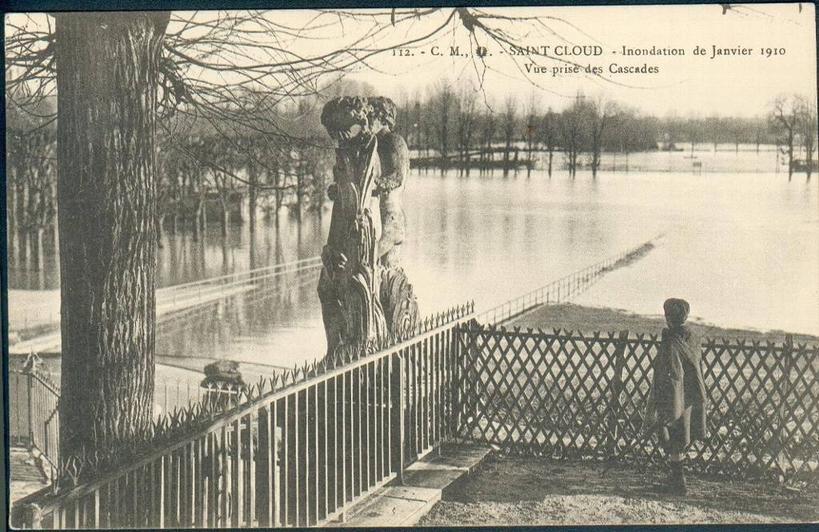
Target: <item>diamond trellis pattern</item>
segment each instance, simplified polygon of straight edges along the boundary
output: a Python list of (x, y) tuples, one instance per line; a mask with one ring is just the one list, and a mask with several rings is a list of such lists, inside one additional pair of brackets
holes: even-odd
[[(551, 331), (483, 326), (474, 321), (459, 328), (460, 364), (460, 434), (464, 437), (501, 446), (509, 452), (557, 457), (612, 459), (653, 462), (663, 458), (653, 436), (641, 434), (643, 414), (651, 384), (651, 365), (661, 342), (657, 335), (620, 333), (583, 333), (556, 329)], [(704, 471), (742, 477), (772, 476), (792, 482), (815, 483), (819, 478), (819, 345), (794, 344), (790, 335), (781, 343), (709, 338), (702, 341), (703, 369), (708, 396), (708, 440), (694, 443), (689, 452), (690, 463)]]

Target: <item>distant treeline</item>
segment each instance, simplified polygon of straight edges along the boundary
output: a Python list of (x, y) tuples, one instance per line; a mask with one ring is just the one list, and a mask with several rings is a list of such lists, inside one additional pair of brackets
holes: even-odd
[(546, 152), (547, 170), (551, 175), (555, 153), (562, 153), (570, 173), (574, 174), (579, 165), (579, 157), (585, 153), (593, 173), (599, 168), (601, 152), (630, 152), (663, 149), (683, 149), (695, 144), (710, 143), (714, 145), (732, 143), (738, 150), (740, 144), (762, 145), (787, 144), (781, 136), (781, 128), (771, 113), (761, 110), (760, 116), (750, 118), (713, 116), (705, 117), (658, 117), (641, 114), (640, 110), (600, 96), (586, 96), (579, 94), (565, 108), (558, 110), (540, 105), (534, 98), (524, 102), (510, 96), (499, 104), (487, 104), (482, 93), (470, 87), (457, 88), (447, 82), (439, 82), (427, 90), (425, 95), (405, 98), (400, 103), (397, 129), (405, 136), (411, 149), (423, 157), (435, 157), (443, 165), (463, 167), (467, 157), (505, 147), (511, 152), (515, 147)]

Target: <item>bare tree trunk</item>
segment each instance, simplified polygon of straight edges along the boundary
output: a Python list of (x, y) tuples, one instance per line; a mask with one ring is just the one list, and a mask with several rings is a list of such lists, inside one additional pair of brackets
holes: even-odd
[(201, 199), (196, 201), (196, 206), (194, 212), (192, 228), (192, 241), (199, 241), (200, 237), (201, 225), (201, 220), (203, 208), (203, 203)]
[(44, 231), (43, 227), (32, 227), (28, 235), (29, 241), (29, 246), (31, 258), (31, 266), (33, 270), (40, 271), (43, 269), (43, 235)]
[(282, 200), (282, 192), (276, 189), (275, 194), (274, 220), (277, 229), (279, 226), (279, 213), (281, 208)]
[(256, 173), (252, 172), (249, 178), (250, 183), (248, 187), (248, 203), (249, 229), (251, 233), (255, 232), (256, 224), (256, 212), (258, 200), (257, 194), (258, 194), (257, 186), (258, 180)]
[(789, 131), (788, 140), (788, 148), (787, 152), (788, 158), (788, 177), (789, 183), (792, 179), (793, 171), (794, 149), (794, 145), (793, 134)]
[(154, 382), (156, 234), (156, 188), (155, 129), (158, 67), (163, 36), (169, 19), (169, 12), (65, 13), (56, 15), (56, 48), (58, 100), (58, 192), (60, 243), (62, 363), (61, 377), (60, 440), (61, 458), (98, 451), (104, 455), (149, 426), (152, 414)]
[(18, 174), (18, 177), (21, 181), (17, 183), (16, 198), (16, 205), (15, 210), (17, 214), (16, 235), (18, 246), (19, 259), (23, 264), (27, 259), (27, 248), (26, 227), (28, 223), (28, 218), (26, 210), (27, 190), (26, 184), (22, 180), (25, 176)]
[(229, 203), (225, 199), (221, 203), (222, 208), (221, 215), (221, 233), (223, 237), (227, 236), (228, 232), (230, 209)]
[(203, 190), (201, 198), (201, 208), (199, 220), (200, 220), (200, 228), (202, 232), (202, 236), (204, 237), (206, 233), (207, 223), (207, 192)]
[(548, 154), (548, 177), (550, 178), (552, 177), (553, 159), (553, 150), (550, 146)]
[(157, 215), (156, 220), (156, 239), (157, 247), (161, 249), (163, 246), (164, 231), (164, 227), (165, 215)]
[(296, 215), (297, 221), (300, 227), (302, 219), (303, 204), (302, 206), (304, 190), (303, 189), (304, 178), (303, 159), (303, 151), (298, 151), (298, 161), (296, 167), (296, 177), (297, 181), (296, 192)]
[(60, 254), (59, 241), (59, 211), (58, 209), (53, 220), (52, 233), (54, 241), (54, 255), (58, 258)]
[(16, 232), (16, 219), (17, 215), (15, 206), (16, 202), (15, 195), (15, 186), (13, 185), (14, 175), (14, 171), (10, 169), (7, 172), (6, 190), (7, 196), (6, 200), (7, 212), (7, 234), (7, 257), (13, 261), (16, 261), (17, 257), (15, 252), (16, 248), (14, 240), (14, 236)]

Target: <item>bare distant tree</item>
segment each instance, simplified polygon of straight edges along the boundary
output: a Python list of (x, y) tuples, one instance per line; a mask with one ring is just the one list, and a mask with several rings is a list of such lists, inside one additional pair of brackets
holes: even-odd
[(56, 186), (55, 133), (52, 127), (32, 128), (30, 123), (18, 123), (19, 116), (9, 116), (7, 123), (7, 132), (6, 139), (8, 148), (7, 171), (8, 241), (10, 245), (10, 255), (16, 239), (17, 256), (25, 260), (32, 258), (31, 268), (38, 269), (42, 267), (43, 236), (45, 229), (54, 223), (56, 211)]
[(787, 156), (788, 172), (788, 176), (789, 182), (792, 178), (794, 161), (794, 153), (797, 130), (799, 123), (799, 107), (797, 99), (793, 96), (789, 97), (784, 95), (780, 95), (773, 101), (770, 119), (773, 129), (777, 132), (779, 145), (784, 146), (782, 153)]
[(617, 111), (616, 103), (606, 100), (602, 95), (591, 100), (588, 105), (589, 124), (588, 123), (591, 158), (592, 177), (596, 178), (601, 161), (601, 156), (604, 136), (614, 117)]
[(584, 144), (584, 110), (585, 104), (583, 98), (578, 96), (571, 106), (566, 109), (561, 113), (560, 124), (561, 143), (567, 160), (567, 164), (570, 175), (573, 179), (576, 175), (578, 161), (578, 156)]
[(538, 104), (536, 96), (532, 93), (527, 104), (526, 113), (525, 137), (527, 148), (527, 177), (530, 177), (534, 162), (533, 158), (538, 139), (537, 108)]
[[(725, 140), (727, 132), (727, 125), (725, 120), (719, 116), (714, 115), (708, 117), (705, 119), (704, 130), (710, 137), (710, 138), (715, 154), (719, 143)], [(693, 120), (691, 124), (695, 126), (697, 125)]]
[(807, 177), (807, 181), (811, 180), (813, 161), (813, 154), (817, 147), (817, 108), (815, 102), (803, 96), (798, 96), (797, 101), (798, 118), (797, 127), (798, 131), (805, 154), (805, 165)]
[(510, 160), (510, 154), (515, 137), (515, 133), (517, 125), (517, 103), (513, 96), (508, 96), (505, 100), (502, 126), (504, 138), (504, 151), (503, 168), (504, 176), (508, 175)]
[(453, 90), (448, 80), (442, 80), (435, 88), (433, 106), (436, 126), (435, 131), (438, 149), (440, 157), (442, 173), (448, 168), (449, 160), (450, 134), (450, 121), (456, 102), (456, 98)]
[(470, 151), (475, 130), (476, 106), (476, 92), (470, 87), (464, 87), (460, 92), (458, 97), (457, 130), (457, 137), (459, 156), (459, 162), (461, 173), (465, 173), (469, 176), (470, 164)]
[(497, 126), (497, 121), (494, 113), (489, 110), (482, 113), (480, 118), (481, 126), (480, 130), (481, 142), (481, 161), (483, 170), (490, 168), (493, 157), (493, 143), (495, 138)]
[(541, 121), (540, 134), (540, 139), (547, 153), (547, 169), (548, 177), (551, 178), (553, 166), (553, 156), (558, 140), (558, 125), (559, 115), (554, 112), (550, 106), (544, 115)]

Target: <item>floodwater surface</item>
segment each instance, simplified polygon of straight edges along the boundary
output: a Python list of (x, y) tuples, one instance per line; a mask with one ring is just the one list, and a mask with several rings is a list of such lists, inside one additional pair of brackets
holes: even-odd
[[(402, 263), (414, 288), (423, 315), (474, 299), (478, 308), (488, 308), (586, 266), (655, 238), (655, 247), (646, 257), (627, 267), (611, 273), (575, 299), (576, 303), (618, 308), (644, 314), (659, 314), (665, 297), (684, 297), (691, 303), (691, 315), (716, 325), (819, 334), (819, 178), (808, 184), (801, 174), (789, 182), (783, 173), (601, 172), (596, 179), (581, 171), (574, 180), (561, 171), (550, 178), (538, 170), (532, 174), (472, 176), (413, 173), (404, 192), (408, 234), (402, 250)], [(267, 280), (256, 290), (178, 316), (159, 325), (157, 352), (166, 360), (173, 357), (200, 367), (209, 359), (226, 358), (274, 367), (290, 367), (323, 354), (324, 336), (316, 287), (317, 269)], [(329, 204), (320, 220), (315, 214), (306, 215), (301, 225), (283, 215), (278, 228), (271, 222), (261, 223), (252, 234), (246, 226), (235, 226), (224, 240), (214, 227), (197, 243), (185, 232), (167, 236), (159, 255), (159, 285), (167, 285), (319, 255), (329, 224)]]
[[(654, 250), (634, 265), (612, 272), (574, 301), (582, 304), (614, 307), (644, 314), (660, 314), (664, 298), (674, 296), (689, 299), (693, 316), (723, 326), (819, 334), (819, 186), (768, 174), (602, 174), (595, 180), (585, 173), (572, 180), (560, 174), (550, 179), (538, 173), (530, 177), (413, 175), (406, 192), (408, 237), (403, 246), (403, 265), (414, 287), (423, 315), (470, 300), (486, 309), (566, 274), (657, 237)], [(278, 281), (278, 285), (227, 302), (190, 320), (180, 320), (159, 331), (160, 353), (230, 358), (286, 366), (316, 357), (324, 351), (324, 336), (316, 291), (317, 271)], [(326, 233), (326, 226), (310, 232), (311, 244), (302, 235), (302, 246), (318, 252)]]

